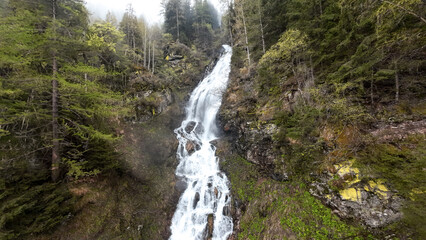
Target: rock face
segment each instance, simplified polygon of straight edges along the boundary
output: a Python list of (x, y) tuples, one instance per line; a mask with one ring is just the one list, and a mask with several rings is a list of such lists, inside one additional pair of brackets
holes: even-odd
[(255, 103), (253, 99), (248, 98), (241, 101), (234, 92), (239, 92), (246, 85), (243, 82), (241, 86), (230, 88), (227, 93), (219, 117), (223, 125), (223, 130), (228, 136), (232, 136), (233, 140), (232, 141), (235, 148), (241, 156), (243, 156), (249, 161), (260, 166), (262, 169), (271, 169), (274, 165), (274, 160), (280, 156), (274, 148), (275, 144), (272, 137), (278, 130), (275, 124), (266, 124), (255, 119), (245, 118), (246, 114)]
[(376, 126), (379, 128), (371, 132), (371, 135), (379, 140), (379, 142), (385, 142), (405, 139), (407, 136), (415, 134), (421, 134), (426, 135), (426, 119), (419, 121), (410, 121), (399, 124)]
[[(317, 176), (317, 180), (311, 184), (310, 193), (323, 201), (328, 206), (334, 210), (333, 212), (342, 218), (354, 218), (361, 219), (365, 225), (371, 228), (376, 228), (388, 225), (398, 220), (402, 217), (401, 209), (402, 199), (399, 197), (385, 185), (384, 181), (380, 179), (371, 180), (367, 182), (361, 180), (361, 176), (359, 170), (352, 166), (354, 161), (349, 161), (342, 164), (335, 165), (331, 172), (327, 171), (319, 176)], [(338, 190), (335, 189), (337, 186)]]

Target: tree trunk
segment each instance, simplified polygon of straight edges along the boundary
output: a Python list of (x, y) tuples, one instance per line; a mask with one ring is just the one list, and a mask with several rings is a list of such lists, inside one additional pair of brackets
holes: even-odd
[(392, 2), (385, 0), (382, 1), (386, 3), (387, 3), (404, 11), (407, 13), (419, 18), (419, 19), (425, 23), (426, 23), (426, 19), (414, 12), (410, 10), (405, 8), (399, 4), (396, 4)]
[[(233, 47), (233, 37), (232, 33), (231, 20), (231, 12), (229, 11), (228, 21), (229, 29), (230, 39), (231, 43), (231, 47)], [(231, 9), (231, 5), (230, 3), (228, 9)]]
[(152, 52), (152, 74), (154, 74), (155, 70), (155, 41), (153, 41)]
[(241, 7), (242, 16), (244, 31), (245, 35), (246, 47), (248, 63), (248, 67), (250, 68), (251, 62), (250, 57), (250, 53), (248, 39), (246, 23), (245, 18), (243, 6), (242, 4)]
[(395, 61), (395, 91), (396, 89), (395, 96), (395, 101), (397, 102), (399, 101), (400, 89), (400, 82), (399, 78), (398, 71), (397, 63)]
[(262, 46), (263, 54), (267, 53), (266, 52), (265, 40), (264, 35), (264, 28), (262, 18), (262, 11), (261, 4), (262, 3), (258, 2), (259, 3), (258, 8), (259, 6), (259, 14), (260, 28), (261, 32)]
[(374, 101), (374, 91), (373, 93), (374, 84), (373, 86), (374, 80), (373, 73), (372, 73), (370, 85), (370, 94), (371, 104), (373, 107)]
[(135, 35), (133, 28), (132, 26), (132, 49), (135, 49), (136, 48)]
[(179, 43), (180, 36), (179, 27), (179, 4), (177, 4), (176, 7), (176, 13), (177, 29), (177, 42)]
[(147, 64), (146, 55), (147, 57), (146, 53), (147, 47), (146, 49), (147, 45), (147, 33), (146, 24), (145, 27), (145, 32), (144, 47), (144, 65), (145, 69), (147, 66)]
[(151, 41), (148, 41), (148, 66), (147, 64), (148, 70), (150, 70), (150, 66), (151, 62), (150, 63), (151, 59), (151, 48), (150, 44), (151, 46)]
[[(53, 181), (55, 182), (58, 180), (60, 171), (59, 167), (60, 161), (59, 145), (58, 128), (58, 82), (56, 78), (58, 70), (57, 64), (56, 53), (56, 49), (54, 49), (53, 54), (52, 68), (53, 72), (52, 87), (52, 156), (51, 169), (52, 171), (51, 176)], [(56, 0), (52, 0), (52, 9), (53, 29), (54, 35), (56, 35), (56, 10), (55, 3), (56, 5)], [(56, 43), (56, 36), (53, 37)]]

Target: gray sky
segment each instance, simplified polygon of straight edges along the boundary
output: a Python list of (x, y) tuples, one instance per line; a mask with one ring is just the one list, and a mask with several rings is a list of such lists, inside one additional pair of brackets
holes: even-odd
[[(135, 11), (136, 16), (140, 16), (143, 15), (146, 20), (151, 24), (156, 23), (162, 23), (163, 19), (160, 13), (161, 9), (160, 2), (161, 4), (161, 0), (86, 0), (86, 4), (90, 12), (96, 16), (104, 19), (106, 14), (109, 10), (115, 14), (118, 20), (120, 20), (128, 4), (131, 3)], [(220, 12), (219, 0), (210, 0), (216, 7)]]

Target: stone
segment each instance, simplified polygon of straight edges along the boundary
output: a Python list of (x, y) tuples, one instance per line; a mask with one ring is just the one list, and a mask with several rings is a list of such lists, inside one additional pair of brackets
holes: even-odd
[(189, 141), (186, 143), (186, 144), (185, 148), (188, 153), (189, 154), (193, 154), (191, 153), (195, 152), (195, 146), (193, 142)]
[(194, 197), (193, 205), (193, 209), (195, 209), (197, 205), (198, 201), (199, 203), (200, 198), (200, 194), (197, 192)]
[(224, 206), (223, 209), (222, 214), (225, 216), (230, 216), (231, 214), (231, 212), (229, 206)]
[(187, 188), (187, 184), (186, 182), (182, 180), (178, 180), (176, 183), (175, 188), (178, 192), (182, 192)]
[(214, 221), (214, 216), (213, 214), (209, 214), (208, 217), (208, 238), (211, 239), (213, 235)]
[(353, 188), (349, 188), (339, 191), (339, 193), (344, 201), (345, 200), (356, 202), (359, 202), (361, 199), (361, 193), (359, 189)]
[(196, 125), (196, 122), (192, 121), (190, 121), (185, 127), (185, 132), (189, 134), (189, 133), (193, 131)]

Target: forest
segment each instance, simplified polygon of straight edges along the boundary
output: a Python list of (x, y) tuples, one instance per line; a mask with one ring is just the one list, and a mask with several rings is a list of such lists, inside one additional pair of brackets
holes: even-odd
[[(222, 169), (229, 177), (233, 201), (231, 213), (234, 221), (234, 232), (229, 239), (426, 239), (426, 140), (426, 103), (426, 2), (419, 0), (222, 0), (223, 12), (206, 0), (162, 0), (161, 5), (164, 23), (150, 24), (129, 5), (122, 17), (108, 12), (103, 20), (90, 21), (90, 14), (83, 0), (0, 0), (0, 239), (168, 239), (170, 221), (179, 198), (174, 174), (176, 147), (172, 140), (177, 119), (181, 120), (187, 96), (220, 56), (222, 43), (233, 47), (230, 82), (225, 94), (219, 117), (223, 138), (217, 146)], [(150, 153), (154, 149), (165, 153)]]

